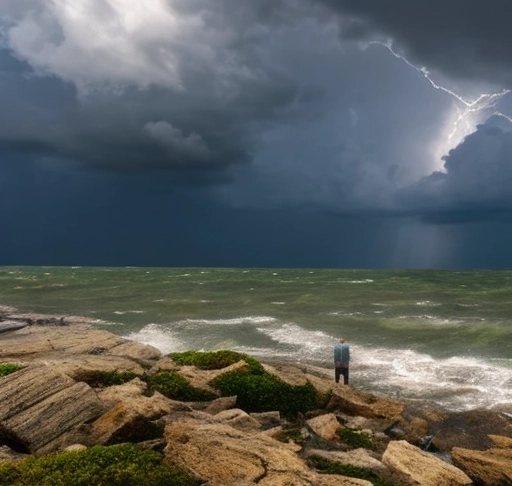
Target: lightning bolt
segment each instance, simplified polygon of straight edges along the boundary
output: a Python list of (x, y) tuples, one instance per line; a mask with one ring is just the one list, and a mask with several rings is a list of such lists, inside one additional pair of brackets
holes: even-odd
[[(476, 99), (470, 100), (447, 88), (436, 83), (432, 78), (426, 67), (418, 67), (394, 49), (391, 42), (372, 41), (365, 44), (363, 49), (370, 45), (378, 45), (385, 48), (396, 58), (400, 60), (424, 77), (427, 81), (434, 89), (442, 91), (448, 94), (455, 100), (457, 113), (452, 123), (452, 128), (446, 136), (450, 148), (452, 148), (460, 143), (465, 136), (469, 135), (475, 128), (475, 124), (471, 122), (472, 115), (485, 111), (490, 112), (489, 114), (505, 118), (512, 124), (512, 118), (499, 111), (497, 107), (498, 102), (511, 92), (506, 88), (496, 93), (482, 93)], [(466, 124), (466, 129), (461, 130), (461, 124)], [(457, 134), (462, 132), (464, 135), (457, 137)], [(439, 155), (446, 155), (445, 153)]]

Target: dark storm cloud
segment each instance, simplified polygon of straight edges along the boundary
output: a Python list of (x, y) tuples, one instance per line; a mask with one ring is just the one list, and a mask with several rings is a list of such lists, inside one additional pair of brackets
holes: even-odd
[[(4, 49), (0, 51), (0, 57), (9, 68), (0, 72), (3, 112), (9, 121), (0, 126), (0, 147), (16, 151), (31, 150), (38, 147), (57, 156), (112, 169), (146, 169), (167, 167), (181, 171), (190, 168), (212, 173), (229, 165), (249, 161), (252, 155), (259, 125), (288, 119), (311, 101), (311, 88), (300, 86), (292, 73), (286, 73), (265, 49), (270, 30), (288, 22), (289, 10), (266, 1), (254, 2), (254, 6), (243, 6), (230, 0), (212, 3), (198, 0), (193, 2), (153, 3), (150, 9), (138, 8), (124, 12), (121, 4), (99, 2), (88, 4), (74, 13), (73, 7), (60, 3), (51, 4), (35, 1), (22, 3), (8, 2), (0, 22)], [(98, 43), (88, 31), (91, 24), (102, 34)]]
[(186, 93), (175, 93), (156, 88), (141, 90), (127, 88), (119, 93), (97, 93), (89, 95), (84, 102), (77, 101), (73, 87), (55, 78), (26, 77), (27, 67), (20, 64), (17, 70), (0, 74), (0, 88), (2, 92), (3, 122), (0, 126), (0, 146), (5, 150), (40, 152), (112, 169), (173, 168), (201, 167), (212, 169), (248, 160), (252, 146), (249, 123), (279, 118), (279, 110), (293, 102), (299, 90), (290, 82), (276, 80), (274, 84), (247, 82), (243, 90), (230, 100), (215, 99), (207, 82), (196, 80), (196, 86)]
[(478, 0), (396, 0), (392, 2), (377, 0), (321, 0), (342, 15), (342, 37), (368, 40), (377, 37), (382, 40), (391, 39), (397, 43), (409, 59), (424, 65), (429, 69), (438, 69), (451, 76), (484, 80), (512, 88), (512, 72), (510, 68), (510, 52), (509, 47), (512, 43), (512, 31), (509, 24), (510, 4), (507, 0), (490, 0), (485, 2)]
[[(148, 0), (141, 2), (106, 0), (75, 2), (36, 0), (1, 0), (0, 19), (0, 225), (12, 235), (0, 251), (14, 263), (21, 247), (30, 253), (31, 243), (22, 236), (33, 227), (45, 242), (45, 257), (33, 263), (49, 261), (90, 263), (143, 264), (267, 265), (416, 266), (449, 266), (453, 255), (485, 263), (486, 257), (477, 258), (477, 240), (488, 246), (490, 240), (471, 238), (471, 228), (483, 235), (485, 225), (505, 233), (512, 203), (507, 188), (511, 186), (511, 95), (501, 90), (512, 86), (507, 48), (512, 42), (505, 2), (382, 0), (253, 0)], [(464, 253), (456, 243), (464, 239)]]

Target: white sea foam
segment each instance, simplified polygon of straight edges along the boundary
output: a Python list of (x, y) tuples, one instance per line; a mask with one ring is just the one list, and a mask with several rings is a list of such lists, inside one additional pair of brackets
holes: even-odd
[(331, 352), (330, 349), (335, 341), (333, 337), (322, 331), (313, 331), (307, 330), (293, 323), (286, 323), (278, 326), (266, 327), (258, 327), (257, 330), (264, 335), (270, 338), (275, 344), (272, 355), (275, 356), (276, 350), (297, 361), (323, 359), (326, 355), (330, 356)]
[(125, 336), (128, 339), (150, 345), (160, 350), (162, 353), (167, 354), (173, 352), (181, 352), (189, 349), (185, 343), (180, 339), (179, 335), (171, 330), (156, 324), (149, 324), (139, 331), (131, 333)]
[(435, 306), (439, 306), (442, 304), (426, 300), (424, 301), (419, 301), (415, 303), (415, 305), (420, 306), (431, 307)]
[(358, 311), (354, 312), (347, 312), (335, 311), (331, 311), (333, 312), (329, 312), (328, 315), (345, 316), (363, 315), (363, 313)]
[(450, 326), (467, 324), (467, 322), (459, 319), (441, 318), (431, 315), (425, 314), (420, 315), (404, 315), (395, 317), (398, 320), (408, 320), (414, 323), (421, 324), (421, 321), (429, 320), (429, 326)]
[(353, 361), (352, 372), (354, 380), (363, 379), (369, 388), (395, 394), (400, 397), (435, 401), (450, 408), (459, 410), (490, 407), (501, 402), (510, 402), (512, 398), (512, 371), (478, 359), (463, 357), (455, 357), (439, 360), (427, 355), (408, 350), (395, 350), (376, 348), (353, 347)]
[(127, 311), (114, 311), (113, 313), (118, 315), (133, 314), (142, 314), (146, 312), (142, 310), (129, 310)]
[[(485, 361), (470, 357), (457, 356), (445, 359), (437, 359), (429, 355), (406, 349), (377, 348), (351, 342), (351, 382), (356, 387), (391, 397), (433, 401), (454, 410), (489, 408), (502, 404), (512, 403), (512, 367), (508, 361)], [(337, 338), (323, 331), (306, 329), (293, 322), (284, 322), (270, 316), (243, 316), (229, 319), (189, 319), (162, 325), (151, 324), (126, 337), (152, 345), (165, 353), (195, 349), (203, 350), (230, 349), (249, 354), (261, 359), (279, 359), (332, 368), (332, 350)]]
[(226, 319), (187, 319), (182, 321), (178, 321), (177, 324), (199, 325), (220, 326), (234, 326), (239, 325), (244, 323), (257, 324), (269, 323), (276, 322), (275, 318), (267, 316), (243, 316), (239, 317)]

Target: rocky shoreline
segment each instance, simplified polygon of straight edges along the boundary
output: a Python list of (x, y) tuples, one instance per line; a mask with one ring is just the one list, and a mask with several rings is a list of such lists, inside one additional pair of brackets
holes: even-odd
[[(242, 360), (219, 369), (206, 369), (177, 363), (153, 347), (127, 340), (108, 332), (95, 329), (89, 320), (80, 317), (19, 314), (13, 308), (0, 307), (0, 363), (16, 364), (20, 369), (0, 378), (0, 461), (18, 461), (29, 456), (39, 457), (65, 450), (130, 442), (162, 452), (166, 460), (187, 470), (202, 484), (211, 486), (250, 485), (272, 486), (297, 485), (313, 486), (348, 485), (370, 486), (376, 482), (341, 474), (323, 474), (322, 462), (363, 470), (393, 486), (512, 485), (512, 417), (506, 412), (479, 410), (455, 413), (432, 405), (392, 400), (334, 383), (331, 370), (288, 363), (263, 363), (266, 373), (295, 387), (311, 384), (325, 398), (322, 407), (294, 417), (285, 417), (278, 411), (248, 412), (237, 406), (237, 396), (221, 396), (210, 384), (215, 378), (235, 370), (243, 372), (248, 364)], [(170, 398), (157, 391), (148, 394), (147, 378), (165, 372), (173, 372), (185, 379), (192, 388), (215, 395), (211, 400), (187, 401)], [(109, 374), (131, 378), (120, 384), (99, 383), (97, 378)]]

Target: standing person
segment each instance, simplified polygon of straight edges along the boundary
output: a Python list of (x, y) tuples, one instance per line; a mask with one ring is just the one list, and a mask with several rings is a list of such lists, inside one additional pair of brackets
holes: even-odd
[(344, 338), (340, 338), (338, 343), (334, 346), (334, 351), (335, 379), (336, 383), (339, 383), (340, 375), (343, 375), (344, 382), (345, 386), (349, 384), (349, 372), (350, 352), (350, 348), (349, 346)]

